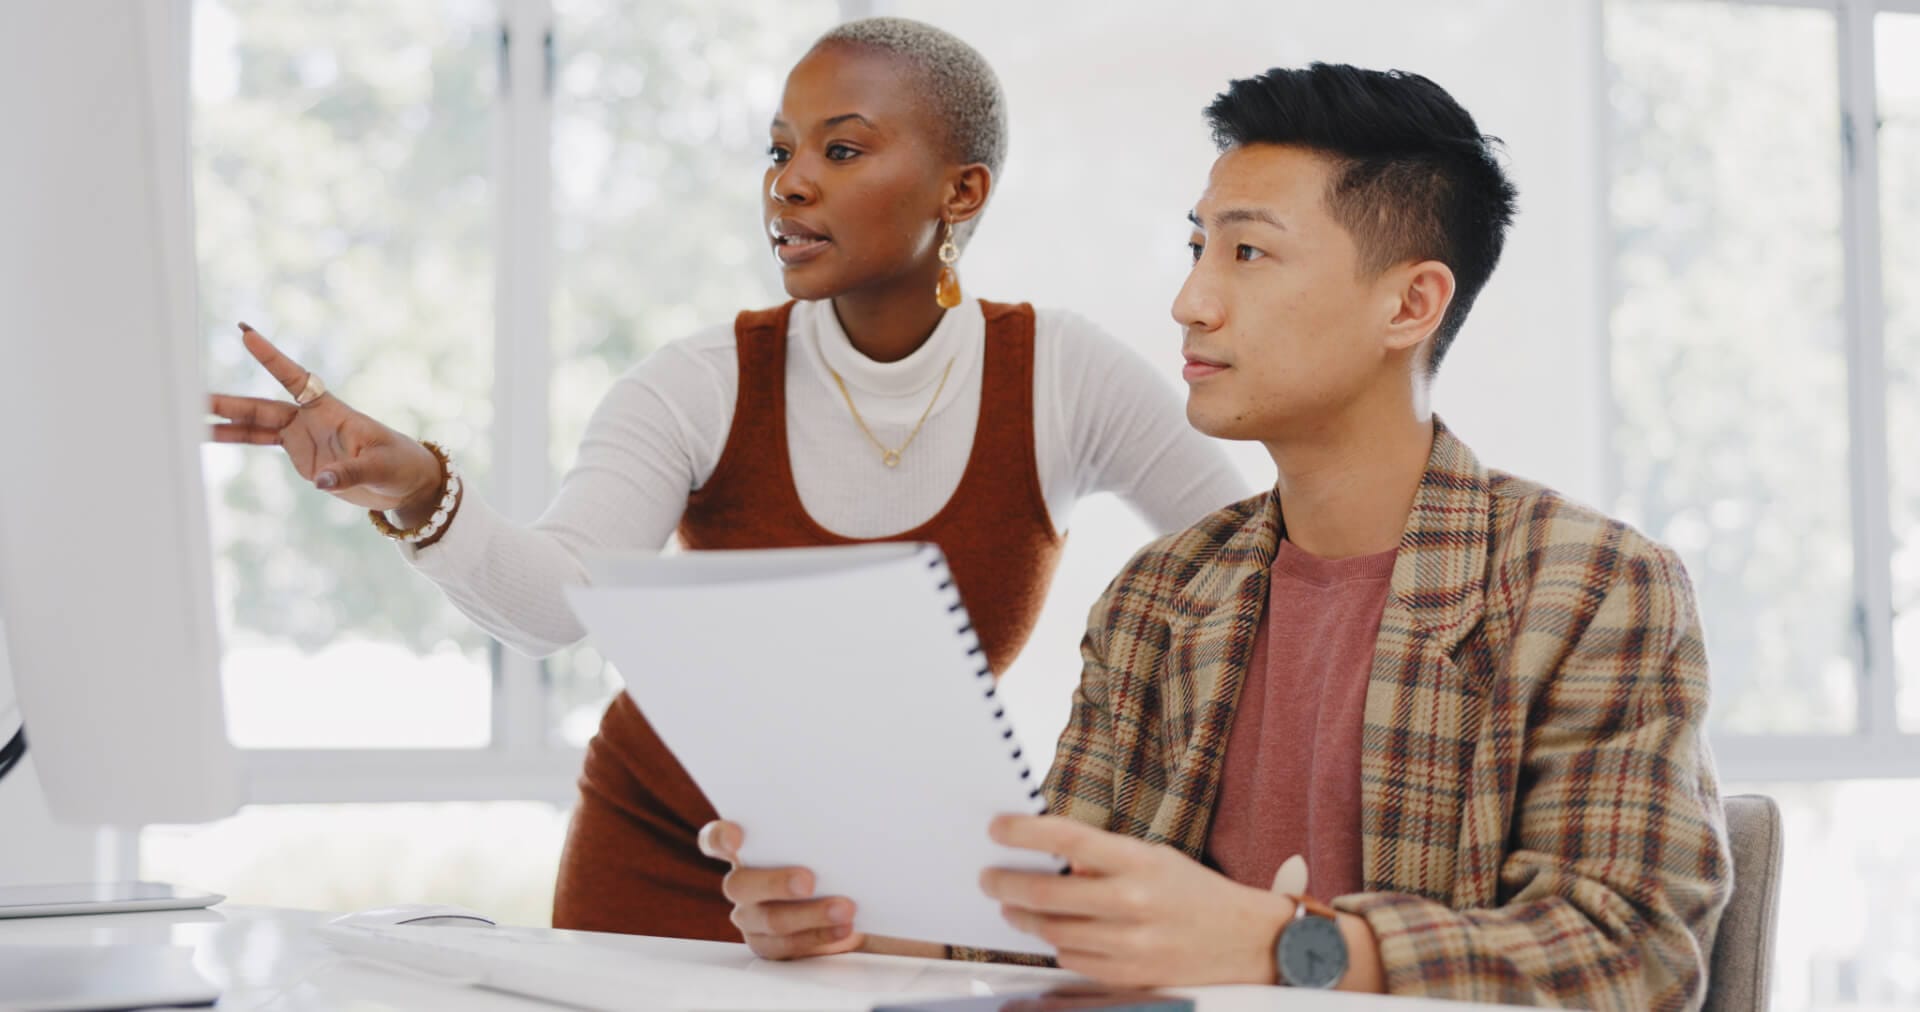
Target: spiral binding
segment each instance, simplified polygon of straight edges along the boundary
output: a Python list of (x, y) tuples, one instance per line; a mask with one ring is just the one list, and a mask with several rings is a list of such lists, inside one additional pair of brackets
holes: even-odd
[(957, 622), (955, 633), (971, 641), (965, 654), (977, 663), (976, 679), (986, 679), (983, 697), (992, 707), (991, 715), (1002, 738), (1011, 747), (1010, 758), (1020, 764), (1020, 778), (1029, 785), (1028, 797), (1039, 805), (1035, 814), (1047, 814), (1043, 788), (1034, 784), (1031, 766), (1023, 760), (1023, 749), (1015, 737), (1014, 729), (1007, 719), (1004, 705), (996, 701), (997, 690), (994, 683), (992, 669), (985, 656), (984, 649), (969, 617), (943, 552), (936, 546), (928, 545), (926, 549), (928, 570), (936, 576), (937, 590), (948, 594), (948, 612)]

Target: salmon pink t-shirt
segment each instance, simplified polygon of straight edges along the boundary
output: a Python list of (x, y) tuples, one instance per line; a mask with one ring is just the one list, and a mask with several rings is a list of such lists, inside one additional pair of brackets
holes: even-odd
[(1296, 853), (1308, 861), (1308, 894), (1325, 899), (1362, 891), (1359, 758), (1366, 691), (1379, 625), (1389, 593), (1395, 552), (1335, 560), (1318, 558), (1283, 539), (1276, 551), (1267, 610), (1257, 633), (1231, 731), (1207, 849), (1207, 859), (1235, 882), (1268, 889), (1280, 864)]

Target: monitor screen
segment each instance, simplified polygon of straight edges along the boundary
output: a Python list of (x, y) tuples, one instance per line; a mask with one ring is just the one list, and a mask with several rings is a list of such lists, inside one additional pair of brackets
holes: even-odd
[(6, 158), (0, 158), (0, 433), (0, 615), (18, 709), (49, 810), (62, 822), (113, 825), (205, 821), (234, 811), (240, 785), (221, 701), (208, 531), (198, 447), (206, 427), (206, 389), (197, 329), (186, 91), (188, 0), (76, 0), (8, 6), (0, 35), (0, 123), (7, 123)]

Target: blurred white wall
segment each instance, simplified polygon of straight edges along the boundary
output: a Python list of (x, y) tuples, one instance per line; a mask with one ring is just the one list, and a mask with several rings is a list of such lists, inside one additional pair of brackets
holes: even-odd
[(1168, 367), (1169, 382), (1177, 380), (1178, 334), (1168, 309), (1188, 266), (1185, 217), (1215, 156), (1200, 111), (1231, 78), (1316, 60), (1421, 72), (1451, 92), (1488, 132), (1505, 139), (1522, 207), (1504, 258), (1441, 374), (1438, 409), (1488, 460), (1588, 499), (1599, 499), (1600, 301), (1597, 267), (1602, 240), (1598, 185), (1595, 17), (1589, 0), (1501, 0), (1224, 3), (1204, 2), (1133, 7), (1089, 0), (1038, 5), (1001, 0), (964, 5), (899, 0), (878, 8), (942, 25), (981, 49), (1002, 77), (1011, 111), (1012, 152), (992, 208), (963, 265), (963, 279), (976, 292), (1063, 306), (1085, 313)]

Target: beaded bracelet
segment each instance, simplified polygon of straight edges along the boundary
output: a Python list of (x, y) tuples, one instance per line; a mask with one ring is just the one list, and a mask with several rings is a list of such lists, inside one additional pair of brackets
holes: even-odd
[(434, 441), (421, 440), (422, 445), (432, 453), (439, 462), (446, 477), (443, 493), (435, 511), (425, 523), (408, 531), (395, 527), (380, 510), (369, 510), (370, 519), (374, 527), (384, 536), (409, 544), (416, 544), (433, 540), (450, 521), (459, 504), (462, 485), (458, 470), (444, 449)]

